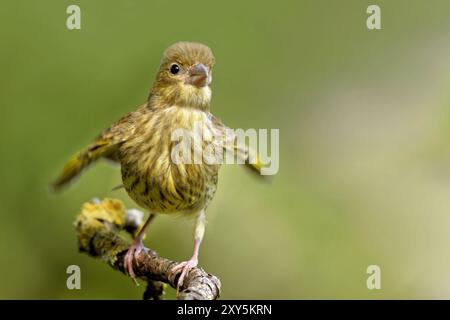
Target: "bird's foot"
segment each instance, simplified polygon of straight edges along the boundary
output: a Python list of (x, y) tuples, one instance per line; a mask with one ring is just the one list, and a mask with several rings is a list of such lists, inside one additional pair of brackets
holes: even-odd
[(183, 284), (185, 278), (191, 269), (196, 267), (198, 264), (198, 259), (194, 257), (191, 258), (191, 259), (187, 261), (181, 262), (172, 268), (172, 272), (178, 272), (182, 269), (181, 274), (178, 280), (177, 287), (177, 291), (180, 289)]
[(138, 256), (145, 248), (143, 245), (142, 241), (138, 240), (139, 241), (134, 241), (132, 245), (129, 248), (124, 258), (124, 269), (127, 274), (131, 277), (136, 284), (138, 284), (137, 282), (135, 273), (133, 269), (133, 260), (135, 260), (137, 265), (138, 263)]

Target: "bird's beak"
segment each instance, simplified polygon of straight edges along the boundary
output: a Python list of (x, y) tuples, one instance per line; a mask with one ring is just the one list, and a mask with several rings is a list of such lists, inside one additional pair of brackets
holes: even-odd
[(191, 67), (188, 73), (189, 75), (185, 82), (185, 83), (193, 85), (200, 88), (201, 87), (205, 87), (203, 86), (209, 85), (210, 79), (208, 68), (204, 65), (200, 63)]

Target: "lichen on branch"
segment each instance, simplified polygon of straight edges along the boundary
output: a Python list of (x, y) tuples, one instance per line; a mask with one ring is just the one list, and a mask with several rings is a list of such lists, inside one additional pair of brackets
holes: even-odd
[[(107, 198), (102, 201), (96, 200), (84, 203), (80, 213), (77, 217), (75, 223), (80, 251), (95, 257), (99, 257), (113, 268), (125, 274), (123, 259), (131, 243), (119, 234), (124, 231), (133, 236), (140, 228), (142, 224), (142, 216), (136, 215), (136, 210), (127, 210), (121, 200)], [(148, 283), (144, 298), (157, 300), (163, 297), (164, 292), (162, 283), (167, 283), (175, 289), (180, 272), (171, 272), (172, 268), (179, 263), (159, 256), (156, 252), (150, 249), (145, 249), (138, 254), (133, 262), (133, 269), (138, 277)], [(219, 298), (221, 285), (220, 280), (215, 276), (207, 273), (197, 266), (190, 271), (177, 295), (178, 300), (212, 300)]]

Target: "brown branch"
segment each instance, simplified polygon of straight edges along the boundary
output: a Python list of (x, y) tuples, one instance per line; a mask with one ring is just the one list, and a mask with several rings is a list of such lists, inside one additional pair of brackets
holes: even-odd
[[(124, 257), (131, 244), (118, 233), (124, 230), (134, 235), (142, 223), (142, 216), (136, 215), (136, 210), (126, 210), (124, 205), (120, 200), (112, 199), (105, 199), (101, 201), (97, 200), (85, 203), (75, 222), (79, 244), (80, 251), (85, 252), (94, 257), (99, 257), (115, 269), (125, 273), (123, 263)], [(148, 282), (147, 289), (144, 294), (144, 299), (162, 299), (164, 287), (162, 283), (166, 283), (175, 288), (180, 272), (172, 272), (171, 269), (178, 263), (157, 255), (155, 251), (148, 249), (138, 254), (132, 265), (137, 277)], [(202, 269), (197, 267), (191, 270), (185, 279), (183, 285), (178, 293), (177, 298), (181, 300), (212, 300), (219, 298), (221, 285), (220, 280), (215, 276), (207, 273)]]

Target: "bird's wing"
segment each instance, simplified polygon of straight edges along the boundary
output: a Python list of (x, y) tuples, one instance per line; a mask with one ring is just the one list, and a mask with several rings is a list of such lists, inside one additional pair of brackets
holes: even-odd
[(59, 190), (70, 182), (92, 163), (101, 158), (105, 158), (117, 162), (119, 161), (117, 154), (119, 146), (132, 135), (134, 126), (133, 125), (137, 117), (144, 112), (146, 105), (144, 105), (137, 110), (130, 113), (121, 118), (121, 119), (105, 130), (88, 146), (71, 157), (64, 167), (58, 178), (53, 182), (52, 186), (55, 191)]
[(224, 148), (224, 152), (231, 152), (238, 155), (236, 156), (244, 163), (247, 168), (260, 175), (261, 175), (261, 169), (265, 166), (261, 161), (259, 156), (256, 151), (252, 149), (246, 145), (239, 145), (237, 137), (232, 133), (232, 129), (228, 128), (220, 119), (216, 117), (211, 114), (212, 121), (216, 127), (223, 132), (230, 132), (229, 134), (225, 134)]

